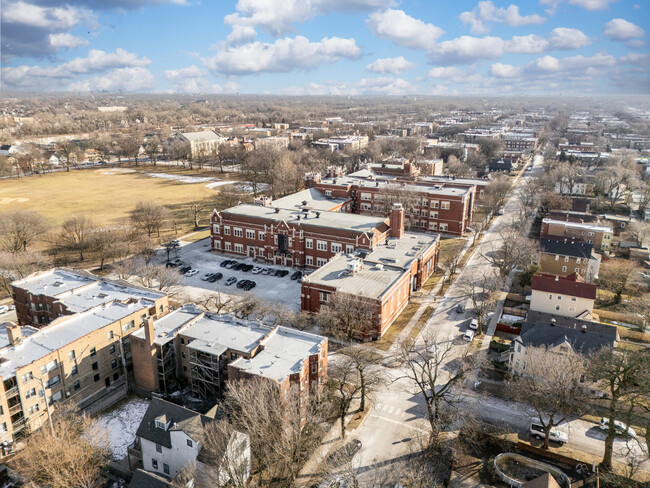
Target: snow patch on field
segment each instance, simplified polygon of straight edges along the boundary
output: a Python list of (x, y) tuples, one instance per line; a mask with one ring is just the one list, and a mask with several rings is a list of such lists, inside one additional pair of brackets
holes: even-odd
[(210, 182), (215, 180), (211, 177), (199, 177), (178, 175), (163, 173), (146, 173), (148, 176), (156, 178), (166, 179), (178, 181), (182, 183), (189, 183), (189, 184)]
[(132, 398), (119, 404), (111, 410), (104, 413), (99, 416), (97, 422), (97, 426), (107, 432), (109, 445), (111, 450), (113, 459), (120, 460), (126, 457), (128, 452), (128, 446), (133, 443), (137, 429), (151, 401), (139, 398)]
[(209, 183), (206, 185), (205, 186), (211, 189), (230, 184), (234, 184), (239, 182), (236, 181), (218, 181), (216, 182)]

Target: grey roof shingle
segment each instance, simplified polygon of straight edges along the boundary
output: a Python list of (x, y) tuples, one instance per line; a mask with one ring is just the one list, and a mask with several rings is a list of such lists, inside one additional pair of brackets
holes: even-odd
[(588, 243), (571, 241), (564, 241), (542, 238), (540, 241), (542, 253), (590, 259), (592, 255), (593, 245)]
[(134, 473), (129, 486), (131, 488), (167, 488), (171, 486), (171, 482), (167, 479), (160, 475), (142, 470), (143, 469), (137, 469)]

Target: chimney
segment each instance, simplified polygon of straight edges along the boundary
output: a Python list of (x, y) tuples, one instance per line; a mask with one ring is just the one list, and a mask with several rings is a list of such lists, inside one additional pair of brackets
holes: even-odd
[(146, 341), (149, 346), (152, 346), (154, 341), (155, 336), (154, 331), (154, 321), (152, 317), (147, 317), (144, 324), (145, 330), (145, 337)]
[(401, 203), (394, 203), (391, 211), (389, 220), (390, 224), (390, 237), (397, 238), (401, 238), (404, 233), (404, 210)]
[(22, 333), (20, 325), (12, 325), (7, 327), (7, 332), (8, 338), (10, 345), (14, 346), (20, 344), (22, 341)]

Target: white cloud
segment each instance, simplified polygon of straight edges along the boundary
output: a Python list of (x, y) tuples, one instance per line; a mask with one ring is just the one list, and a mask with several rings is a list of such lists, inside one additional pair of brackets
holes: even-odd
[(113, 92), (118, 91), (137, 92), (150, 91), (155, 87), (156, 83), (154, 75), (146, 69), (141, 67), (128, 67), (115, 69), (99, 76), (95, 76), (89, 79), (77, 81), (68, 85), (68, 91), (78, 92), (101, 91), (108, 91)]
[(414, 69), (418, 65), (407, 60), (402, 56), (392, 58), (380, 58), (371, 63), (366, 66), (366, 70), (376, 73), (387, 74), (389, 73), (394, 74), (399, 74), (406, 70)]
[(363, 78), (358, 84), (363, 94), (390, 95), (401, 95), (413, 93), (415, 89), (409, 82), (401, 78), (389, 77), (381, 77), (377, 78)]
[(50, 44), (56, 48), (66, 48), (71, 49), (82, 46), (88, 45), (89, 41), (83, 38), (75, 36), (69, 33), (59, 33), (57, 34), (50, 34), (49, 37)]
[(433, 78), (450, 78), (464, 76), (467, 72), (467, 71), (457, 67), (435, 67), (430, 69), (428, 73), (428, 77)]
[[(102, 75), (91, 79), (81, 80), (73, 84), (76, 91), (87, 91), (101, 88), (93, 87), (93, 83), (103, 86), (110, 81), (116, 85), (129, 83), (133, 86), (138, 86), (138, 82), (135, 77), (142, 74), (142, 86), (149, 86), (152, 74), (144, 68), (152, 62), (146, 58), (140, 58), (136, 55), (120, 48), (113, 53), (109, 53), (99, 50), (91, 50), (86, 58), (76, 58), (68, 62), (52, 67), (30, 66), (26, 65), (2, 68), (3, 86), (8, 89), (18, 90), (49, 91), (65, 88), (76, 76), (89, 74), (102, 73)], [(107, 78), (106, 83), (100, 80), (112, 73), (112, 78)], [(133, 78), (129, 82), (129, 76)]]
[(614, 40), (623, 41), (634, 38), (642, 37), (645, 35), (645, 31), (640, 27), (626, 20), (619, 18), (611, 20), (605, 24), (603, 31), (604, 35)]
[(237, 12), (226, 16), (224, 22), (231, 25), (250, 26), (257, 26), (263, 30), (277, 36), (293, 31), (293, 24), (307, 20), (316, 16), (333, 12), (360, 11), (369, 11), (394, 5), (394, 0), (239, 0), (236, 7)]
[(292, 86), (285, 89), (285, 93), (293, 95), (343, 95), (347, 96), (352, 95), (403, 95), (418, 92), (417, 87), (404, 79), (395, 77), (378, 77), (376, 78), (364, 78), (356, 82), (327, 81), (320, 83), (310, 83), (300, 86)]
[(460, 36), (458, 38), (440, 43), (434, 47), (430, 52), (430, 56), (436, 63), (445, 65), (470, 63), (480, 59), (497, 59), (503, 55), (506, 44), (504, 40), (498, 37), (492, 37), (488, 36), (481, 38), (466, 36)]
[(586, 57), (581, 55), (560, 59), (547, 55), (538, 58), (525, 65), (517, 66), (499, 63), (492, 64), (489, 71), (490, 75), (499, 78), (520, 78), (524, 80), (540, 80), (556, 79), (560, 80), (583, 76), (593, 76), (598, 73), (602, 74), (602, 69), (611, 67), (616, 64), (616, 59), (611, 55), (604, 53), (598, 53), (591, 57)]
[(92, 15), (88, 10), (75, 8), (68, 5), (64, 7), (43, 7), (22, 1), (8, 1), (3, 3), (1, 16), (3, 23), (19, 24), (24, 26), (50, 30), (65, 31), (86, 20)]
[(226, 40), (228, 44), (236, 45), (252, 41), (256, 38), (257, 34), (254, 28), (250, 26), (238, 25), (233, 25), (232, 31), (228, 36)]
[(345, 39), (336, 37), (324, 38), (317, 42), (311, 42), (303, 36), (279, 39), (272, 43), (255, 42), (226, 48), (221, 50), (213, 57), (203, 59), (204, 66), (214, 72), (227, 75), (242, 75), (266, 72), (288, 72), (298, 69), (312, 69), (324, 64), (329, 64), (344, 58), (351, 59), (359, 58), (361, 51), (353, 38)]
[(229, 82), (223, 85), (213, 84), (208, 80), (208, 73), (194, 65), (174, 70), (165, 70), (164, 77), (173, 84), (172, 92), (181, 93), (233, 93), (238, 91), (241, 87), (237, 83)]
[(645, 46), (646, 42), (640, 39), (630, 39), (624, 44), (629, 47), (635, 49), (639, 49)]
[(510, 65), (499, 63), (495, 63), (491, 65), (489, 72), (491, 76), (495, 76), (501, 78), (512, 78), (521, 76), (524, 67)]
[(564, 28), (558, 27), (553, 30), (548, 38), (549, 49), (567, 50), (580, 48), (591, 44), (591, 40), (580, 30), (572, 28)]
[(473, 34), (481, 35), (489, 33), (490, 29), (490, 23), (502, 23), (509, 26), (514, 27), (525, 25), (545, 23), (546, 19), (538, 14), (532, 14), (524, 16), (520, 15), (518, 6), (514, 4), (509, 5), (506, 9), (501, 7), (497, 8), (491, 0), (481, 1), (472, 11), (462, 12), (459, 19), (465, 24), (470, 24), (470, 29)]
[(569, 0), (569, 3), (575, 5), (579, 6), (587, 10), (603, 10), (609, 7), (609, 4), (618, 1), (616, 0)]
[(425, 50), (430, 49), (434, 46), (436, 41), (445, 31), (434, 25), (426, 23), (419, 19), (414, 18), (408, 15), (402, 10), (387, 9), (380, 12), (376, 12), (370, 15), (366, 22), (372, 33), (377, 37), (391, 41), (395, 44), (401, 46), (414, 49), (421, 49)]
[(650, 53), (629, 53), (619, 59), (620, 64), (631, 64), (646, 67), (650, 66)]

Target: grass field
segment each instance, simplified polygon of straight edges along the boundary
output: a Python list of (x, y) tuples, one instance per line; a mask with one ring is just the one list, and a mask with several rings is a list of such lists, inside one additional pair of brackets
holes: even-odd
[[(191, 201), (214, 195), (219, 192), (206, 187), (206, 182), (198, 183), (184, 183), (172, 180), (148, 176), (146, 173), (165, 173), (183, 176), (207, 176), (206, 172), (200, 173), (179, 168), (143, 166), (131, 168), (113, 168), (109, 167), (53, 173), (16, 179), (0, 180), (0, 213), (17, 209), (37, 210), (52, 226), (58, 226), (67, 218), (79, 214), (86, 214), (100, 226), (115, 224), (128, 218), (130, 212), (139, 201), (149, 201), (167, 206), (180, 224), (179, 231), (190, 231), (192, 224), (187, 214), (188, 205)], [(204, 218), (205, 223), (208, 215), (207, 211)]]

